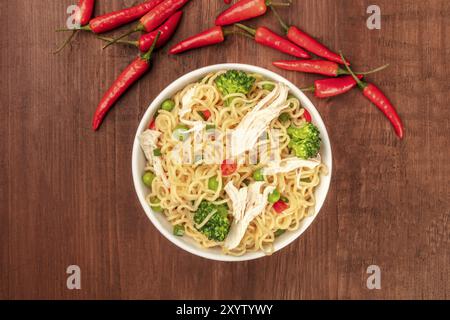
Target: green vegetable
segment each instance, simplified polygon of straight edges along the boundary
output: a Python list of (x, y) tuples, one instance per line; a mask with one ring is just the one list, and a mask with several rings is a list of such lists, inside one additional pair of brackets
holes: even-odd
[(308, 159), (316, 157), (319, 152), (321, 143), (320, 132), (316, 126), (311, 123), (307, 123), (301, 127), (296, 127), (292, 126), (288, 128), (287, 132), (291, 139), (289, 146), (293, 151), (296, 156), (303, 159)]
[(218, 181), (216, 176), (214, 177), (209, 178), (208, 183), (208, 187), (210, 190), (217, 191), (217, 190), (219, 186), (219, 181)]
[(287, 197), (283, 196), (282, 197), (281, 195), (280, 200), (286, 203), (289, 203), (289, 199)]
[(290, 120), (291, 118), (289, 114), (290, 113), (283, 113), (281, 114), (280, 114), (279, 118), (280, 122), (284, 123)]
[(270, 91), (274, 90), (275, 86), (276, 85), (270, 84), (265, 84), (261, 87), (265, 90)]
[(155, 175), (151, 172), (147, 172), (142, 176), (142, 180), (145, 185), (150, 188), (152, 185), (153, 180), (155, 179)]
[(206, 131), (212, 130), (216, 128), (216, 126), (214, 125), (206, 125)]
[(281, 194), (280, 196), (280, 192), (276, 189), (270, 194), (269, 193), (268, 199), (269, 203), (275, 203), (280, 200)]
[(161, 106), (161, 109), (166, 111), (170, 112), (174, 109), (175, 105), (175, 102), (173, 100), (169, 99), (168, 99), (164, 101)]
[[(231, 94), (240, 93), (246, 95), (250, 92), (256, 79), (248, 75), (244, 72), (235, 70), (230, 70), (216, 78), (215, 82), (218, 89), (224, 96)], [(232, 98), (226, 100), (224, 105), (228, 106), (232, 102)]]
[(259, 169), (255, 171), (254, 170), (253, 177), (255, 181), (264, 181), (264, 176), (262, 170), (263, 169)]
[[(230, 227), (230, 222), (228, 218), (228, 208), (226, 204), (216, 205), (205, 200), (200, 203), (200, 205), (194, 216), (194, 220), (197, 229), (211, 240), (215, 241), (220, 242), (224, 241), (229, 231)], [(197, 226), (202, 224), (205, 220), (212, 212), (213, 214), (205, 224), (199, 230)]]
[(180, 225), (175, 225), (173, 228), (173, 234), (176, 236), (180, 236), (180, 237), (184, 235), (185, 231), (185, 229), (184, 225), (178, 224)]
[(276, 236), (274, 237), (278, 237), (285, 233), (287, 231), (284, 229), (277, 229), (279, 230), (275, 231), (274, 235)]
[(159, 205), (161, 201), (156, 197), (152, 197), (150, 200), (150, 206), (151, 206), (153, 211), (159, 213), (163, 211), (162, 207)]
[(158, 157), (162, 155), (161, 151), (158, 147), (158, 149), (154, 149), (153, 153), (154, 155), (154, 156)]
[(180, 125), (176, 126), (173, 132), (174, 137), (178, 140), (181, 141), (182, 141), (186, 140), (189, 135), (189, 133), (185, 132), (189, 130), (189, 128), (185, 125)]

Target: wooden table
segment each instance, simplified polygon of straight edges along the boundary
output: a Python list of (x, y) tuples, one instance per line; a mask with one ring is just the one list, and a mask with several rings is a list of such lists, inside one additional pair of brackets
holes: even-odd
[[(323, 101), (313, 100), (327, 125), (332, 143), (335, 168), (327, 200), (317, 220), (298, 241), (271, 257), (243, 263), (224, 263), (209, 261), (182, 251), (165, 239), (151, 224), (137, 200), (131, 178), (131, 149), (136, 128), (149, 103), (168, 84), (187, 72), (206, 65), (227, 62), (249, 63), (275, 70), (301, 87), (311, 84), (315, 77), (277, 70), (270, 65), (272, 61), (289, 57), (239, 37), (230, 37), (225, 44), (173, 57), (167, 56), (167, 48), (158, 53), (153, 70), (128, 93), (108, 116), (105, 124), (97, 134), (90, 130), (92, 114), (105, 89), (137, 53), (133, 48), (117, 46), (102, 52), (100, 41), (90, 34), (79, 34), (71, 49), (57, 56), (50, 53), (65, 36), (52, 31), (65, 24), (67, 6), (76, 1), (46, 0), (0, 1), (1, 34), (0, 121), (0, 298), (21, 299), (217, 299), (369, 299), (450, 298), (450, 230), (450, 114), (448, 73), (450, 69), (450, 0), (377, 0), (382, 12), (382, 29), (370, 31), (366, 26), (368, 0), (298, 0), (292, 9), (281, 11), (283, 15), (336, 50), (343, 50), (357, 69), (365, 70), (387, 63), (392, 64), (388, 70), (370, 77), (385, 90), (396, 105), (406, 125), (406, 139), (399, 141), (382, 115), (355, 90), (345, 96)], [(226, 6), (219, 0), (193, 0), (186, 7), (181, 27), (172, 43), (212, 25), (216, 14)], [(82, 270), (82, 290), (67, 290), (66, 267), (77, 264)], [(367, 267), (372, 264), (381, 267), (382, 290), (370, 290), (366, 287)], [(132, 0), (98, 1), (97, 14), (132, 5)], [(279, 30), (272, 14), (257, 21)]]

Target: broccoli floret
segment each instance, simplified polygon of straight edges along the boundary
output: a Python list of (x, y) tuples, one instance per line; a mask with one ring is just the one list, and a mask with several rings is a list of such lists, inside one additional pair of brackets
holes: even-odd
[(206, 224), (200, 228), (195, 228), (206, 236), (211, 240), (215, 241), (220, 242), (224, 241), (229, 231), (230, 227), (230, 222), (228, 218), (228, 206), (225, 204), (220, 205), (216, 205), (210, 202), (206, 201), (202, 201), (199, 207), (194, 216), (194, 221), (196, 225), (201, 225), (208, 216), (214, 211), (215, 211)]
[(316, 126), (311, 123), (307, 123), (301, 127), (296, 127), (292, 126), (288, 128), (287, 132), (291, 139), (289, 146), (293, 151), (296, 156), (303, 159), (308, 159), (316, 157), (319, 152), (321, 143), (320, 132)]
[[(230, 70), (216, 78), (215, 82), (218, 89), (224, 96), (231, 94), (237, 93), (241, 93), (247, 95), (252, 88), (256, 80), (255, 78), (248, 75), (244, 72), (235, 70)], [(230, 97), (224, 104), (228, 106), (231, 103), (232, 99)]]

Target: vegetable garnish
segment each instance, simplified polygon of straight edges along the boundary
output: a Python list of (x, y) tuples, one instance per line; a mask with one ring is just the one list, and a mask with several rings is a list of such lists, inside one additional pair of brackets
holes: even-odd
[(92, 127), (95, 132), (99, 128), (103, 120), (107, 113), (125, 92), (131, 86), (149, 70), (151, 65), (152, 55), (159, 37), (159, 33), (152, 46), (147, 53), (139, 56), (123, 71), (106, 93), (98, 106), (94, 116)]
[(173, 234), (176, 236), (180, 236), (178, 237), (184, 236), (185, 232), (185, 228), (184, 225), (178, 224), (180, 225), (175, 225), (173, 228)]
[(231, 160), (224, 160), (222, 164), (221, 165), (221, 171), (223, 176), (229, 176), (236, 172), (237, 168), (237, 163)]
[(159, 149), (154, 149), (153, 153), (154, 155), (154, 156), (158, 157), (162, 156), (161, 149), (157, 148)]
[(280, 200), (273, 204), (273, 208), (276, 212), (280, 214), (289, 208), (289, 205), (281, 200)]
[(217, 191), (219, 186), (219, 182), (217, 178), (217, 176), (209, 178), (208, 183), (208, 188), (213, 191)]
[(256, 42), (264, 46), (272, 48), (276, 50), (299, 58), (305, 59), (309, 59), (310, 55), (305, 51), (287, 39), (277, 34), (268, 28), (266, 27), (260, 27), (256, 29), (256, 30), (245, 25), (238, 23), (235, 25), (244, 30), (253, 37)]
[(226, 204), (216, 205), (210, 202), (204, 200), (200, 204), (194, 216), (195, 227), (209, 239), (215, 241), (220, 242), (224, 241), (229, 231), (230, 227), (230, 222), (228, 218), (228, 208)]
[(275, 203), (280, 200), (281, 195), (279, 191), (276, 189), (270, 194), (269, 194), (268, 198), (268, 202), (271, 203)]
[[(226, 96), (231, 94), (240, 93), (246, 95), (250, 92), (256, 80), (255, 78), (248, 75), (244, 71), (230, 70), (216, 78), (215, 83), (218, 89), (222, 94)], [(234, 99), (230, 98), (225, 101), (225, 105), (229, 105)]]
[(313, 158), (317, 156), (320, 150), (320, 146), (321, 142), (320, 133), (317, 127), (311, 123), (307, 123), (301, 127), (296, 127), (292, 126), (288, 128), (288, 134), (291, 139), (289, 146), (294, 153), (297, 157), (305, 160)]
[(151, 188), (153, 181), (154, 180), (156, 176), (151, 172), (147, 172), (142, 176), (142, 180), (145, 185), (150, 188)]
[[(403, 125), (401, 120), (395, 108), (390, 101), (378, 87), (371, 83), (364, 82), (357, 77), (347, 64), (346, 65), (347, 69), (357, 83), (359, 88), (363, 91), (364, 96), (382, 111), (384, 115), (388, 118), (394, 128), (396, 135), (402, 140), (404, 133)], [(341, 52), (341, 57), (344, 62), (346, 62), (346, 60)]]

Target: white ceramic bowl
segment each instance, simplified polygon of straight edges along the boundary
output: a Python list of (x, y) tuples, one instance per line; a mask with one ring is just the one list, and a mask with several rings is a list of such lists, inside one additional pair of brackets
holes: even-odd
[(134, 184), (137, 195), (142, 206), (148, 217), (157, 229), (170, 241), (182, 249), (199, 256), (213, 260), (224, 261), (242, 261), (255, 259), (267, 256), (262, 252), (256, 252), (248, 253), (240, 257), (236, 257), (223, 254), (220, 248), (208, 249), (203, 249), (194, 241), (188, 237), (178, 237), (173, 235), (171, 225), (161, 213), (154, 213), (151, 208), (147, 203), (145, 199), (148, 190), (142, 182), (141, 177), (143, 173), (146, 160), (138, 142), (138, 136), (147, 129), (153, 115), (165, 99), (169, 98), (189, 84), (197, 81), (209, 73), (214, 72), (233, 69), (260, 74), (269, 79), (279, 82), (285, 83), (290, 89), (292, 94), (299, 98), (302, 104), (310, 113), (314, 123), (320, 130), (323, 144), (322, 145), (321, 154), (323, 161), (329, 168), (329, 174), (322, 177), (321, 182), (315, 191), (316, 199), (316, 211), (315, 215), (304, 219), (299, 229), (292, 232), (287, 232), (276, 239), (274, 246), (275, 252), (280, 250), (294, 241), (308, 228), (315, 218), (320, 210), (325, 200), (330, 185), (332, 169), (332, 154), (329, 137), (325, 126), (318, 112), (306, 95), (288, 80), (273, 72), (256, 66), (241, 64), (218, 64), (195, 70), (181, 77), (172, 83), (158, 95), (150, 105), (143, 117), (139, 125), (134, 142), (132, 154), (132, 171)]

